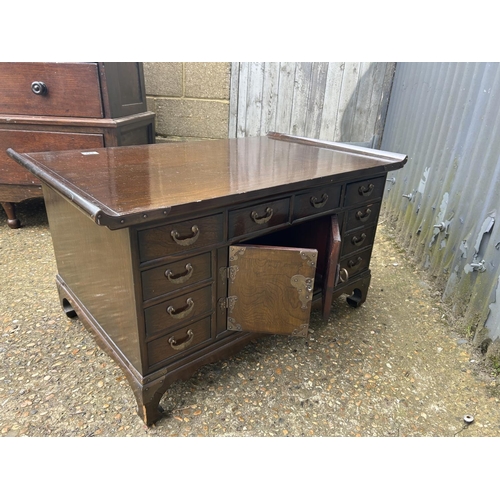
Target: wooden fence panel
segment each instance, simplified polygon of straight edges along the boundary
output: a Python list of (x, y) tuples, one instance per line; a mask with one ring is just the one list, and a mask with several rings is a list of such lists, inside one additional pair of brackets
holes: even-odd
[(363, 143), (378, 147), (385, 116), (396, 63), (341, 62), (278, 62), (254, 63), (232, 63), (229, 137), (240, 137), (264, 135), (271, 131), (333, 141)]

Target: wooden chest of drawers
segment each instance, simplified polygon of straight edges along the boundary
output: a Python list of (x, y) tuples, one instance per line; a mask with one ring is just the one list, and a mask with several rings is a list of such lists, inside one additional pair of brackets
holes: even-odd
[(20, 223), (15, 214), (15, 203), (34, 197), (42, 196), (40, 183), (37, 178), (21, 168), (4, 153), (8, 147), (13, 148), (17, 151), (44, 151), (99, 148), (111, 146), (154, 143), (154, 113), (147, 112), (142, 63), (0, 63), (0, 201), (7, 215), (9, 227), (18, 228)]
[(404, 166), (407, 158), (403, 155), (280, 135), (264, 137), (51, 153), (19, 154), (11, 149), (8, 153), (42, 181), (58, 269), (57, 282), (63, 308), (68, 315), (78, 315), (106, 351), (119, 363), (134, 390), (140, 415), (148, 425), (161, 417), (159, 402), (167, 387), (175, 380), (189, 376), (201, 366), (232, 354), (262, 333), (307, 336), (312, 303), (320, 305), (324, 319), (328, 319), (333, 298), (346, 294), (349, 303), (356, 307), (365, 301), (370, 281), (369, 264), (387, 172)]

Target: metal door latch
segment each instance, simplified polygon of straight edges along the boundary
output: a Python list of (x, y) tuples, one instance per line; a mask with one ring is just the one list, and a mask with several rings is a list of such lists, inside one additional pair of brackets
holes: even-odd
[(484, 272), (486, 271), (485, 263), (484, 259), (478, 263), (474, 263), (474, 262), (468, 265), (472, 268), (473, 271)]

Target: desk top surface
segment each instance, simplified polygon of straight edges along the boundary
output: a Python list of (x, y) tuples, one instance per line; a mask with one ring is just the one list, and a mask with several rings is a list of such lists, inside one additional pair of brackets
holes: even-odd
[(96, 222), (111, 226), (108, 222), (113, 219), (121, 219), (122, 227), (138, 221), (139, 215), (150, 220), (163, 217), (174, 207), (192, 207), (201, 204), (214, 207), (217, 202), (244, 201), (246, 193), (249, 200), (267, 190), (271, 194), (305, 188), (320, 182), (337, 182), (385, 173), (402, 167), (407, 159), (405, 155), (277, 134), (264, 137), (197, 141), (96, 149), (20, 154), (8, 149), (9, 155), (39, 178), (88, 213)]

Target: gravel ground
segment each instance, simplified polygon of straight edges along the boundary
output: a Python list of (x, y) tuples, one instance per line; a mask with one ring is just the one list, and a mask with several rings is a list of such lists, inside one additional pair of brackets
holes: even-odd
[[(234, 357), (202, 368), (190, 380), (174, 383), (161, 401), (167, 416), (148, 429), (137, 415), (135, 399), (121, 371), (111, 359), (101, 351), (79, 321), (68, 319), (60, 308), (54, 280), (56, 272), (50, 234), (42, 200), (31, 200), (18, 205), (18, 211), (24, 227), (18, 230), (8, 229), (2, 212), (0, 232), (0, 436), (9, 436), (432, 436), (500, 436), (500, 380), (470, 343), (465, 333), (440, 301), (440, 293), (414, 268), (394, 242), (389, 228), (381, 221), (372, 260), (372, 283), (367, 302), (357, 309), (350, 308), (342, 297), (336, 301), (328, 324), (322, 324), (314, 312), (311, 324), (313, 333), (308, 340), (276, 336), (267, 336), (249, 345)], [(464, 424), (464, 415), (473, 415), (474, 424)]]

